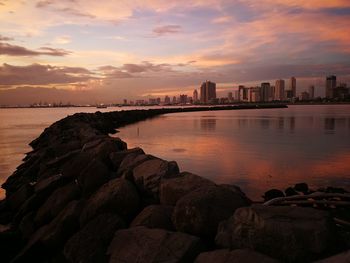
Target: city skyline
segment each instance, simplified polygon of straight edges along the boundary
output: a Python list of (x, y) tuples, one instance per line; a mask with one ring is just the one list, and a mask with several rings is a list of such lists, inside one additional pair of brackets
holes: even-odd
[[(337, 75), (338, 80), (348, 83), (350, 79), (350, 57), (348, 28), (350, 28), (350, 3), (344, 0), (332, 1), (258, 1), (197, 0), (193, 1), (128, 1), (128, 6), (119, 1), (107, 1), (102, 4), (91, 0), (59, 1), (55, 0), (19, 1), (0, 0), (0, 20), (1, 24), (0, 47), (0, 103), (28, 103), (35, 97), (44, 99), (61, 97), (68, 101), (91, 103), (95, 100), (107, 102), (121, 101), (125, 98), (138, 99), (167, 95), (171, 98), (179, 93), (190, 96), (194, 88), (205, 79), (210, 79), (216, 83), (217, 92), (221, 97), (234, 86), (266, 82), (274, 83), (276, 79), (289, 79), (292, 75), (298, 79), (297, 93), (307, 90), (310, 85), (315, 86), (315, 96), (323, 95), (325, 88), (324, 76)], [(286, 80), (285, 89), (290, 84)]]

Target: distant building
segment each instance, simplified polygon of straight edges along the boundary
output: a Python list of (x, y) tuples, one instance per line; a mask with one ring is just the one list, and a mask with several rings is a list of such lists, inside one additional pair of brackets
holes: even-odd
[(310, 85), (308, 91), (309, 95), (309, 99), (314, 99), (315, 97), (315, 87), (312, 85)]
[(177, 100), (176, 101), (176, 96), (173, 96), (172, 103), (172, 104), (176, 104)]
[(285, 81), (282, 79), (278, 79), (280, 80), (276, 80), (274, 92), (274, 100), (280, 100), (280, 101), (284, 100), (285, 92)]
[(261, 88), (259, 87), (254, 87), (249, 89), (249, 101), (252, 102), (260, 102), (261, 100)]
[(270, 88), (270, 83), (266, 82), (265, 83), (261, 83), (261, 101), (266, 102), (268, 102), (270, 97), (270, 92), (271, 86)]
[(326, 98), (333, 98), (334, 96), (333, 92), (336, 87), (336, 77), (335, 75), (331, 75), (326, 77)]
[(292, 92), (292, 97), (296, 97), (296, 79), (295, 77), (291, 77), (290, 79), (289, 90), (293, 91)]
[(310, 98), (309, 93), (305, 91), (303, 92), (301, 92), (299, 96), (299, 100), (303, 101), (311, 99)]
[(170, 104), (171, 100), (170, 102), (170, 97), (166, 95), (164, 99), (164, 104)]
[(124, 105), (127, 105), (127, 99), (124, 99), (123, 102)]
[(205, 81), (207, 82), (202, 83), (200, 90), (200, 99), (201, 103), (209, 103), (216, 99), (216, 83), (209, 81)]
[(193, 92), (193, 103), (197, 103), (198, 101), (198, 93), (196, 88)]
[(333, 90), (333, 98), (342, 99), (348, 98), (349, 96), (349, 89), (345, 83), (340, 83), (342, 84), (338, 84), (340, 85), (334, 89)]
[(187, 102), (187, 95), (183, 94), (181, 94), (179, 98), (179, 103), (182, 104), (186, 104)]
[(249, 94), (249, 89), (242, 85), (239, 85), (238, 90), (238, 100), (241, 102), (247, 102), (249, 101), (248, 92)]
[(233, 93), (232, 92), (228, 92), (228, 101), (231, 102), (233, 101)]

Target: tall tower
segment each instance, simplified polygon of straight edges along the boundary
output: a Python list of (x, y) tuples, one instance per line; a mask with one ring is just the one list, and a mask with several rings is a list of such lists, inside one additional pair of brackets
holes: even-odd
[(216, 99), (216, 84), (213, 82), (207, 81), (203, 83), (202, 84), (200, 90), (200, 99), (201, 103), (207, 103), (211, 102), (212, 99)]
[(282, 79), (278, 79), (280, 80), (276, 80), (274, 94), (274, 99), (277, 100), (284, 100), (285, 86), (285, 81)]
[(336, 77), (335, 75), (331, 75), (326, 77), (326, 98), (333, 98), (333, 92), (336, 87)]
[(296, 97), (296, 79), (295, 77), (291, 77), (290, 82), (289, 88), (292, 92), (292, 97)]
[(309, 97), (310, 99), (314, 99), (314, 93), (315, 89), (314, 85), (310, 85), (309, 88), (308, 92), (309, 90), (308, 94), (309, 92)]
[(269, 101), (270, 93), (270, 83), (266, 82), (265, 83), (261, 83), (261, 101), (265, 102)]
[(197, 103), (198, 101), (198, 93), (196, 88), (193, 92), (193, 103)]

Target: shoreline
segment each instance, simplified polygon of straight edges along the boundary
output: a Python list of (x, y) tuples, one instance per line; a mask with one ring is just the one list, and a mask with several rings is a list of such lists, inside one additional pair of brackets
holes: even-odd
[[(350, 233), (337, 226), (333, 217), (341, 216), (349, 205), (350, 195), (334, 188), (333, 193), (321, 194), (321, 200), (310, 204), (303, 203), (294, 207), (287, 205), (302, 201), (304, 195), (310, 192), (306, 184), (297, 185), (289, 191), (295, 191), (297, 201), (291, 198), (281, 199), (281, 193), (274, 189), (265, 193), (265, 198), (275, 204), (270, 206), (253, 203), (238, 186), (226, 184), (221, 185), (189, 172), (180, 171), (176, 161), (167, 161), (146, 153), (140, 148), (129, 149), (123, 140), (108, 135), (116, 133), (117, 128), (163, 114), (196, 111), (252, 109), (285, 108), (287, 105), (231, 106), (232, 107), (177, 108), (87, 113), (78, 113), (55, 122), (29, 144), (33, 149), (2, 186), (6, 191), (6, 198), (0, 202), (0, 223), (10, 227), (0, 233), (0, 241), (5, 249), (4, 260), (11, 262), (35, 261), (106, 262), (133, 262), (139, 258), (146, 262), (163, 260), (177, 262), (210, 262), (210, 258), (223, 258), (228, 255), (251, 257), (254, 263), (264, 260), (268, 262), (308, 262), (328, 257), (350, 248), (347, 238)], [(330, 214), (323, 206), (330, 202), (335, 207)], [(341, 203), (334, 203), (334, 197), (340, 199)], [(293, 247), (289, 244), (291, 239), (296, 241)], [(247, 231), (254, 235), (246, 236)]]

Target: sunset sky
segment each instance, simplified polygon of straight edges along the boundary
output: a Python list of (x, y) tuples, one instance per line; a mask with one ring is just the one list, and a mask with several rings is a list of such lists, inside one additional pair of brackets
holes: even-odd
[(0, 104), (29, 103), (40, 100), (58, 100), (87, 103), (102, 102), (121, 102), (123, 98), (136, 99), (169, 95), (189, 94), (206, 79), (216, 82), (219, 95), (224, 96), (239, 84), (256, 85), (263, 81), (274, 81), (279, 78), (297, 77), (297, 91), (303, 91), (310, 84), (316, 85), (316, 95), (324, 95), (325, 75), (336, 74), (339, 79), (350, 84), (350, 0), (260, 0), (221, 0), (175, 0), (114, 0), (108, 1), (86, 0), (0, 0)]

